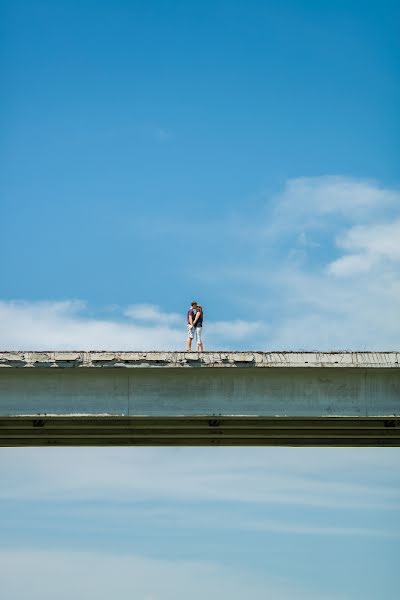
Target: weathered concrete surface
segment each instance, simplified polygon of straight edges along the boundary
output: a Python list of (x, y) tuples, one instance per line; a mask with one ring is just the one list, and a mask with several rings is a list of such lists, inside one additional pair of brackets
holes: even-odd
[(400, 391), (399, 353), (298, 353), (224, 352), (218, 353), (82, 352), (0, 352), (0, 445), (89, 444), (158, 444), (333, 445), (400, 445)]
[(333, 367), (398, 368), (400, 352), (258, 352), (254, 351), (238, 352), (205, 352), (201, 353), (173, 352), (120, 352), (94, 351), (90, 352), (80, 351), (45, 351), (41, 352), (0, 352), (0, 367), (58, 367), (62, 368), (73, 367), (87, 368), (104, 367), (132, 368), (157, 367), (175, 368), (180, 367), (241, 367), (245, 366), (264, 367)]
[(283, 416), (388, 416), (400, 414), (400, 369), (295, 368), (261, 369), (215, 369), (204, 367), (200, 369), (157, 369), (145, 368), (132, 370), (111, 368), (93, 369), (43, 369), (0, 369), (0, 415), (7, 416), (30, 415), (71, 415), (75, 414), (129, 416), (137, 415), (160, 416), (226, 415)]

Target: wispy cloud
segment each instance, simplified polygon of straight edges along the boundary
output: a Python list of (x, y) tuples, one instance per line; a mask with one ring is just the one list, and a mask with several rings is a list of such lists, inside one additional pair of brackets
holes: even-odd
[[(1, 335), (0, 350), (69, 349), (92, 350), (96, 349), (131, 350), (181, 350), (185, 348), (186, 340), (186, 318), (184, 314), (163, 312), (159, 306), (147, 304), (131, 305), (127, 307), (113, 307), (113, 318), (94, 318), (88, 314), (87, 306), (84, 302), (73, 300), (57, 302), (0, 301), (0, 325)], [(263, 325), (234, 319), (228, 322), (207, 322), (206, 348), (222, 348), (232, 346), (239, 340), (248, 339), (250, 334)]]
[(370, 222), (375, 218), (399, 207), (400, 199), (400, 190), (385, 187), (372, 180), (366, 180), (340, 176), (319, 176), (317, 177), (303, 177), (292, 179), (287, 181), (282, 192), (275, 197), (273, 204), (274, 216), (273, 227), (279, 222), (289, 224), (299, 228), (316, 225), (318, 221), (328, 224), (326, 217), (340, 216), (350, 221), (357, 220), (366, 220)]
[(123, 310), (123, 314), (135, 321), (150, 323), (156, 326), (158, 326), (163, 323), (175, 324), (176, 325), (181, 325), (183, 320), (183, 315), (176, 313), (167, 313), (160, 308), (162, 307), (151, 304), (137, 304), (135, 305), (131, 305)]
[[(261, 350), (316, 349), (324, 350), (347, 349), (396, 350), (400, 336), (400, 320), (398, 316), (398, 299), (400, 295), (400, 192), (372, 181), (330, 176), (301, 178), (288, 181), (281, 192), (257, 214), (227, 215), (221, 223), (197, 224), (200, 228), (207, 227), (211, 247), (224, 246), (224, 256), (217, 261), (205, 252), (200, 266), (191, 276), (190, 283), (197, 289), (207, 286), (208, 296), (216, 294), (229, 300), (220, 311), (224, 319), (205, 320), (205, 349), (257, 349)], [(166, 311), (158, 305), (137, 303), (123, 307), (116, 307), (109, 318), (91, 317), (84, 302), (68, 299), (63, 302), (0, 302), (0, 349), (69, 349), (172, 350), (185, 348), (185, 315)], [(187, 235), (187, 224), (181, 223), (174, 231), (174, 236)], [(158, 236), (171, 235), (170, 225), (166, 224), (167, 232), (157, 231)]]
[[(171, 320), (167, 318), (155, 324), (143, 323), (144, 310), (141, 304), (136, 321), (132, 320), (132, 307), (127, 309), (130, 319), (121, 320), (121, 312), (119, 318), (109, 319), (92, 318), (87, 313), (85, 303), (73, 300), (61, 302), (0, 302), (0, 326), (2, 333), (0, 345), (2, 349), (33, 349), (37, 348), (48, 349), (113, 349), (128, 350), (141, 349), (148, 350), (157, 348), (174, 349), (184, 346), (184, 330), (182, 325), (182, 333), (179, 328), (171, 326)], [(148, 306), (145, 310), (148, 318), (150, 314)], [(155, 307), (152, 315), (157, 314)]]
[[(218, 597), (239, 600), (248, 597), (257, 600), (265, 600), (266, 596), (279, 600), (297, 599), (302, 600), (317, 600), (318, 595), (288, 578), (280, 579), (266, 568), (261, 577), (243, 567), (234, 569), (221, 564), (203, 561), (173, 560), (151, 558), (130, 554), (116, 555), (105, 552), (27, 551), (0, 552), (0, 577), (3, 596), (15, 600), (25, 600), (29, 581), (29, 597), (50, 600), (56, 597), (61, 600), (94, 598), (101, 600), (126, 597), (138, 600), (187, 600), (189, 596), (193, 600)], [(330, 594), (324, 598), (339, 598)]]
[(244, 229), (238, 222), (236, 239), (230, 253), (235, 259), (219, 269), (215, 267), (202, 270), (202, 275), (205, 279), (235, 290), (238, 301), (256, 319), (264, 323), (262, 348), (289, 349), (396, 349), (400, 336), (400, 321), (398, 317), (398, 299), (400, 295), (400, 190), (382, 186), (372, 181), (330, 176), (293, 179), (287, 182), (282, 192), (267, 203), (264, 211), (250, 219), (246, 217)]
[(400, 218), (389, 223), (366, 225), (357, 225), (352, 227), (339, 236), (336, 241), (338, 247), (348, 253), (328, 264), (328, 271), (336, 275), (352, 276), (362, 272), (371, 271), (378, 266), (385, 268), (393, 268), (399, 267), (393, 263), (400, 263)]
[(400, 532), (389, 531), (381, 529), (354, 527), (343, 527), (335, 525), (327, 526), (320, 526), (298, 522), (295, 523), (275, 521), (250, 521), (242, 525), (246, 529), (260, 532), (286, 534), (291, 535), (307, 535), (330, 536), (343, 536), (379, 537), (400, 538)]
[[(19, 449), (2, 449), (3, 460), (0, 466), (0, 480), (10, 482), (0, 489), (0, 499), (40, 499), (96, 500), (107, 499), (117, 503), (145, 500), (214, 501), (318, 507), (347, 508), (367, 508), (379, 507), (394, 510), (400, 510), (400, 496), (397, 488), (383, 483), (372, 487), (369, 472), (373, 469), (384, 474), (387, 483), (398, 471), (399, 453), (395, 450), (376, 452), (363, 449), (355, 450), (321, 449), (316, 457), (313, 449), (294, 450), (281, 448), (273, 449), (242, 450), (232, 449), (216, 453), (214, 449), (202, 449), (201, 453), (194, 449), (163, 449), (162, 453), (156, 449), (114, 449), (110, 450), (94, 449), (56, 449), (50, 454), (44, 449), (27, 450)], [(19, 472), (18, 479), (11, 475)], [(70, 469), (71, 460), (75, 469)]]

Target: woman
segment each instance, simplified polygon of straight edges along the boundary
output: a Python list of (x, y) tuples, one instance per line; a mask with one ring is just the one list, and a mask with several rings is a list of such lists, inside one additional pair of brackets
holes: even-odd
[(204, 348), (201, 335), (202, 335), (203, 317), (204, 315), (203, 310), (201, 305), (196, 305), (196, 315), (194, 320), (193, 325), (195, 329), (196, 339), (196, 348), (197, 352), (203, 352)]

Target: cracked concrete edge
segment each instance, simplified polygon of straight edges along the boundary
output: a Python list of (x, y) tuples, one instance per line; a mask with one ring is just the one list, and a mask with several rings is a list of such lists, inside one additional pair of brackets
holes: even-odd
[(3, 351), (0, 355), (0, 367), (13, 368), (27, 367), (32, 368), (68, 368), (72, 367), (81, 368), (104, 368), (108, 367), (121, 368), (149, 368), (214, 367), (317, 367), (366, 368), (399, 368), (400, 352), (393, 351), (387, 352), (359, 352), (355, 351), (319, 352), (284, 351), (280, 352), (238, 351), (195, 352), (121, 351)]

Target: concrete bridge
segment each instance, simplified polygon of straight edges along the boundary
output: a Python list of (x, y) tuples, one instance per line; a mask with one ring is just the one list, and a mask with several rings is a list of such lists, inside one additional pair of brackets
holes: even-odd
[(0, 352), (0, 446), (199, 445), (358, 446), (400, 446), (400, 385), (399, 352), (367, 352), (207, 352), (202, 354), (177, 352)]

